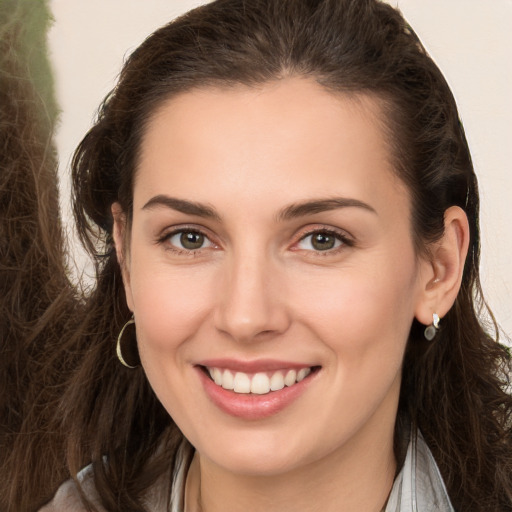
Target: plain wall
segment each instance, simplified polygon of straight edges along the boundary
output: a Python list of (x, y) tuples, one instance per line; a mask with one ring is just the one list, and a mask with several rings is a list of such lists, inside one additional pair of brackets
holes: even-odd
[[(395, 0), (388, 3), (398, 5), (432, 56), (444, 73), (456, 97), (471, 149), (481, 191), (482, 271), (483, 286), (489, 303), (506, 333), (512, 334), (512, 266), (509, 259), (512, 254), (512, 173), (509, 166), (512, 161), (512, 101), (510, 97), (512, 82), (512, 0)], [(114, 84), (124, 58), (151, 32), (177, 15), (203, 2), (198, 0), (49, 0), (55, 22), (48, 36), (55, 70), (57, 98), (63, 113), (55, 142), (59, 153), (62, 196), (61, 203), (64, 218), (69, 220), (69, 163), (72, 152), (91, 124), (98, 105)], [(78, 273), (90, 273), (85, 256), (76, 248), (75, 257)]]

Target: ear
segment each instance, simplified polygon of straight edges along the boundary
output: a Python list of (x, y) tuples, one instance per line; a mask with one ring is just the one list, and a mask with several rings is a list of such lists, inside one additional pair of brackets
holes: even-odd
[(114, 220), (113, 227), (113, 235), (117, 259), (121, 269), (126, 298), (129, 309), (133, 312), (133, 305), (130, 282), (129, 263), (129, 258), (127, 252), (127, 233), (126, 216), (119, 203), (116, 202), (111, 205), (111, 212)]
[(444, 218), (444, 233), (441, 239), (431, 245), (429, 257), (425, 259), (421, 275), (422, 280), (420, 298), (417, 304), (415, 314), (418, 321), (425, 325), (431, 324), (434, 312), (443, 318), (453, 305), (460, 289), (466, 256), (468, 251), (470, 234), (468, 221), (465, 213), (460, 207), (454, 206), (446, 210)]

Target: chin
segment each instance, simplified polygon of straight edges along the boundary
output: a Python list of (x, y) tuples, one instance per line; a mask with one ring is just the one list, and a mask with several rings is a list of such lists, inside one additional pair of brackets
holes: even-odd
[(213, 436), (204, 443), (199, 443), (195, 446), (201, 457), (205, 457), (218, 466), (229, 472), (241, 475), (256, 477), (276, 476), (290, 472), (324, 457), (330, 450), (328, 446), (311, 446), (318, 443), (311, 439), (306, 439), (302, 436), (290, 436), (289, 432), (272, 432), (268, 429), (255, 432), (227, 432), (225, 436)]

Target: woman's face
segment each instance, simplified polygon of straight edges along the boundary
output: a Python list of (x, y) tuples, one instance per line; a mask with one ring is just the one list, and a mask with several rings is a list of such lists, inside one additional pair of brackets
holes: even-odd
[(277, 474), (310, 464), (361, 453), (368, 458), (370, 446), (390, 448), (400, 386), (401, 365), (409, 330), (422, 296), (422, 266), (428, 264), (415, 255), (412, 241), (409, 197), (405, 186), (396, 178), (379, 119), (378, 103), (366, 97), (333, 96), (311, 80), (291, 78), (257, 88), (205, 89), (186, 93), (165, 103), (153, 117), (145, 133), (134, 189), (134, 207), (129, 248), (125, 258), (125, 282), (128, 303), (135, 315), (140, 357), (147, 376), (160, 401), (204, 460), (228, 470), (248, 474)]

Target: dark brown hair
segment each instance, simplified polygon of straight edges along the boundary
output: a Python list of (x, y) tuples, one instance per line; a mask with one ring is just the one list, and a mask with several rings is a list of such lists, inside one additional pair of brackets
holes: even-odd
[(50, 18), (45, 1), (36, 3), (7, 0), (0, 2), (0, 510), (9, 512), (14, 510), (29, 511), (51, 498), (53, 489), (68, 475), (62, 449), (64, 435), (51, 427), (53, 413), (64, 387), (65, 378), (77, 363), (67, 366), (58, 356), (61, 339), (73, 326), (79, 306), (76, 291), (67, 278), (65, 264), (65, 246), (59, 216), (57, 169), (57, 159), (52, 143), (53, 128), (57, 111), (53, 98), (51, 74), (46, 57), (45, 32)]
[(478, 271), (479, 260), (478, 197), (477, 182), (456, 105), (447, 83), (399, 12), (377, 0), (218, 0), (192, 11), (155, 32), (133, 53), (124, 66), (117, 86), (101, 106), (96, 124), (81, 142), (73, 161), (75, 215), (83, 243), (95, 257), (98, 283), (86, 300), (84, 314), (76, 329), (78, 334), (62, 345), (63, 353), (83, 353), (83, 358), (61, 403), (62, 426), (68, 434), (67, 455), (71, 474), (92, 461), (96, 486), (107, 510), (144, 511), (142, 497), (150, 485), (168, 468), (181, 434), (152, 392), (141, 368), (131, 371), (119, 365), (113, 349), (118, 332), (129, 316), (112, 238), (111, 203), (119, 201), (130, 222), (133, 184), (142, 137), (149, 119), (162, 102), (179, 93), (207, 86), (228, 87), (238, 84), (251, 86), (292, 76), (311, 77), (328, 90), (343, 94), (367, 93), (379, 99), (385, 113), (386, 133), (393, 149), (396, 172), (409, 189), (413, 203), (412, 222), (415, 241), (419, 252), (443, 235), (445, 210), (453, 204), (463, 208), (469, 218), (471, 238), (460, 291), (434, 342), (425, 341), (420, 324), (413, 323), (405, 357), (396, 438), (400, 437), (406, 421), (422, 432), (437, 461), (456, 510), (509, 510), (512, 502), (512, 455), (510, 421), (512, 399), (506, 394), (510, 362), (508, 354), (482, 327), (477, 314), (482, 303)]

